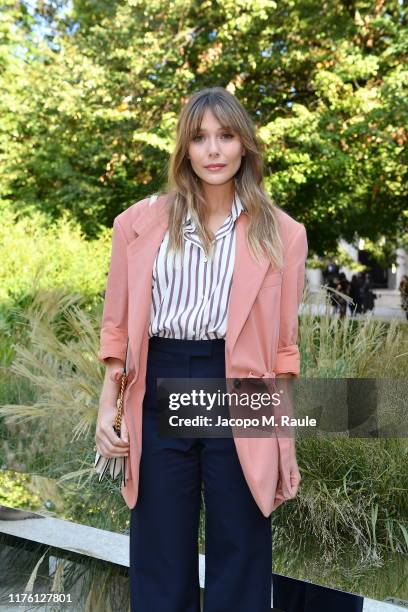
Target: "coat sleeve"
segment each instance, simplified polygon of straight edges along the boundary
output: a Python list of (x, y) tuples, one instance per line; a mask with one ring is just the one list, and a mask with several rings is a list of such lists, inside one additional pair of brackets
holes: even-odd
[(302, 298), (305, 279), (305, 267), (308, 250), (306, 231), (303, 224), (299, 224), (298, 228), (290, 241), (285, 254), (285, 265), (282, 278), (280, 323), (279, 336), (275, 374), (291, 373), (299, 378), (300, 370), (300, 355), (297, 343), (298, 329), (298, 311)]
[(125, 360), (128, 332), (128, 281), (127, 258), (127, 242), (122, 227), (116, 217), (113, 226), (112, 237), (111, 256), (107, 280), (100, 335), (100, 346), (97, 355), (99, 361), (106, 363), (106, 358), (113, 357)]

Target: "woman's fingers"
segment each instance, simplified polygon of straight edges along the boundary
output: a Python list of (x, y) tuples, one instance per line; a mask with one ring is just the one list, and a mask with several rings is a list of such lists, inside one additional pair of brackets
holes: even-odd
[(120, 447), (116, 446), (111, 443), (104, 440), (101, 440), (96, 444), (98, 452), (105, 457), (115, 457), (124, 456), (128, 454), (129, 450), (129, 445), (121, 445)]
[(291, 499), (293, 496), (290, 471), (290, 468), (286, 467), (284, 467), (281, 471), (281, 483), (283, 495), (284, 495), (286, 499)]
[(104, 457), (108, 458), (112, 458), (123, 457), (128, 455), (128, 451), (122, 450), (119, 451), (105, 450), (105, 447), (102, 446), (98, 452)]
[(126, 456), (129, 451), (129, 440), (127, 428), (123, 418), (122, 420), (121, 437), (118, 436), (113, 428), (114, 419), (112, 417), (108, 417), (101, 420), (100, 424), (97, 426), (95, 438), (96, 446), (99, 453), (103, 456), (108, 458), (113, 457)]
[(101, 432), (105, 434), (106, 443), (109, 443), (113, 447), (119, 450), (127, 447), (128, 443), (123, 438), (118, 436), (113, 428), (113, 424), (109, 425)]
[(287, 499), (292, 499), (296, 496), (299, 486), (301, 479), (299, 471), (296, 465), (289, 465), (280, 469), (280, 475), (279, 492)]
[(298, 470), (294, 470), (291, 474), (292, 496), (295, 497), (297, 493), (300, 483), (301, 480), (300, 475)]

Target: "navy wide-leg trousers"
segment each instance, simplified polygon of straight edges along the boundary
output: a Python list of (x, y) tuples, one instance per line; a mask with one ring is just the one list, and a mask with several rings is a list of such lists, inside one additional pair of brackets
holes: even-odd
[(186, 340), (152, 337), (149, 342), (145, 397), (143, 404), (143, 433), (138, 500), (131, 512), (130, 539), (130, 591), (132, 612), (200, 612), (198, 561), (198, 536), (201, 490), (203, 485), (205, 512), (205, 573), (204, 612), (271, 612), (272, 549), (271, 516), (265, 518), (257, 505), (246, 483), (236, 451), (233, 438), (183, 438), (159, 437), (157, 420), (156, 378), (225, 378), (225, 340)]
[(364, 598), (353, 594), (336, 590), (294, 579), (284, 576), (273, 574), (273, 599), (274, 607), (284, 612), (363, 612)]

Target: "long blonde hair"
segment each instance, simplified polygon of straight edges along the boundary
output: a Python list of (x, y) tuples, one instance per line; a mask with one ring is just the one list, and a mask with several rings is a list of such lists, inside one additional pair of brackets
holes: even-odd
[(207, 207), (200, 181), (193, 170), (187, 157), (189, 144), (199, 131), (205, 110), (209, 108), (223, 127), (231, 130), (239, 135), (246, 152), (242, 159), (241, 165), (234, 178), (236, 191), (242, 203), (249, 220), (247, 239), (248, 246), (257, 261), (263, 256), (269, 257), (272, 264), (281, 267), (283, 262), (282, 245), (279, 231), (275, 205), (269, 197), (263, 183), (263, 162), (259, 144), (251, 118), (236, 97), (222, 87), (213, 87), (200, 90), (193, 94), (181, 110), (176, 129), (176, 142), (168, 164), (166, 190), (170, 192), (169, 209), (169, 237), (168, 250), (181, 253), (184, 245), (182, 226), (183, 216), (189, 208), (202, 244), (208, 257), (211, 253), (214, 234), (205, 227)]

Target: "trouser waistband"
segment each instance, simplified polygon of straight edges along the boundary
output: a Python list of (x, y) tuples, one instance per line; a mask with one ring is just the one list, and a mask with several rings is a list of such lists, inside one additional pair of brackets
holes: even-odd
[(178, 354), (185, 354), (201, 356), (210, 356), (221, 353), (225, 353), (225, 339), (198, 340), (167, 338), (156, 336), (149, 337), (149, 350), (158, 350)]

